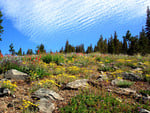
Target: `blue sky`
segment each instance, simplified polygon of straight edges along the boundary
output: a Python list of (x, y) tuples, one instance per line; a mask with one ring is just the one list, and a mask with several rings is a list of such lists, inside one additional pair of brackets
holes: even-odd
[(65, 46), (66, 39), (71, 44), (75, 46), (77, 45), (84, 44), (86, 49), (91, 43), (94, 47), (102, 33), (103, 37), (108, 39), (110, 36), (114, 34), (114, 31), (117, 31), (118, 37), (121, 41), (124, 34), (125, 36), (126, 31), (129, 30), (131, 31), (132, 35), (138, 35), (142, 28), (142, 26), (145, 26), (146, 18), (146, 11), (148, 4), (150, 7), (150, 0), (0, 0), (0, 9), (3, 14), (3, 21), (2, 25), (4, 28), (4, 32), (2, 35), (2, 40), (0, 43), (0, 48), (3, 54), (9, 53), (9, 46), (12, 42), (16, 51), (21, 47), (23, 51), (27, 52), (27, 49), (31, 49), (35, 50), (37, 45), (43, 43), (45, 46), (47, 52), (52, 51), (60, 50), (60, 48)]

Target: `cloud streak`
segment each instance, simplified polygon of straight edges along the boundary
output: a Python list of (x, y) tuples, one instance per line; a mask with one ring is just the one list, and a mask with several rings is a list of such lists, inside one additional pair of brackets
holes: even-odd
[(50, 39), (47, 37), (52, 37), (59, 32), (71, 32), (84, 31), (97, 24), (103, 23), (104, 21), (109, 20), (116, 19), (118, 23), (121, 23), (126, 21), (130, 19), (145, 15), (146, 11), (147, 5), (150, 5), (150, 0), (96, 0), (0, 0), (0, 8), (1, 8), (3, 12), (5, 17), (11, 20), (16, 28), (21, 32), (27, 36), (31, 38), (29, 39), (36, 42), (41, 42), (41, 40), (45, 40)]

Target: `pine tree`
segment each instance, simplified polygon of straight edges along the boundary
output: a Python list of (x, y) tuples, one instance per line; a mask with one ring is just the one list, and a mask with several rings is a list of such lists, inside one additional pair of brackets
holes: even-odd
[(144, 28), (142, 28), (142, 32), (140, 32), (139, 42), (138, 43), (139, 47), (139, 51), (142, 55), (146, 55), (144, 54), (148, 53), (148, 37), (146, 35)]
[(64, 52), (67, 53), (69, 52), (69, 43), (67, 39)]
[(103, 53), (104, 49), (103, 41), (103, 37), (104, 36), (100, 35), (100, 38), (97, 43), (97, 47), (99, 52), (102, 53)]
[(104, 44), (104, 49), (103, 53), (108, 53), (108, 48), (107, 39), (105, 39), (103, 43), (104, 43), (103, 46)]
[(131, 37), (129, 40), (130, 43), (128, 53), (129, 55), (133, 55), (138, 53), (139, 48), (138, 43), (138, 39), (136, 35), (135, 37)]
[(63, 53), (63, 46), (59, 52), (62, 53)]
[[(148, 5), (147, 9), (147, 13), (146, 26), (146, 35), (149, 41), (149, 45), (148, 50), (150, 50), (150, 10)], [(149, 52), (150, 54), (150, 51)]]
[(3, 22), (2, 17), (3, 16), (0, 10), (0, 41), (2, 41), (1, 36), (1, 35), (3, 32), (4, 31), (2, 26), (1, 23)]
[(93, 51), (93, 49), (92, 44), (89, 46), (88, 47), (86, 53), (92, 53)]
[(122, 51), (123, 54), (127, 54), (127, 49), (128, 51), (127, 45), (127, 41), (125, 36), (123, 36), (123, 40)]
[(14, 47), (12, 42), (9, 46), (10, 50), (9, 48), (9, 52), (13, 55), (15, 55), (15, 52)]
[(17, 54), (17, 55), (22, 56), (22, 49), (20, 48)]
[(98, 50), (98, 48), (95, 44), (94, 51), (95, 52), (99, 51)]
[(108, 42), (108, 53), (114, 54), (115, 50), (114, 45), (114, 40), (112, 34), (111, 37)]
[(32, 49), (28, 49), (26, 54), (28, 55), (32, 55), (33, 54), (33, 50)]
[(114, 37), (114, 52), (115, 54), (119, 54), (119, 48), (120, 50), (119, 44), (119, 40), (117, 38), (117, 34), (115, 30)]
[(38, 46), (37, 47), (38, 50), (37, 51), (39, 50), (40, 53), (46, 53), (46, 49), (45, 51), (44, 46), (45, 45), (41, 44)]

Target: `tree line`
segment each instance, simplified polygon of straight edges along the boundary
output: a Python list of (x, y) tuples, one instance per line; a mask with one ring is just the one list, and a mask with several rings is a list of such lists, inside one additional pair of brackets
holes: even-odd
[(71, 45), (70, 45), (68, 41), (66, 41), (66, 44), (64, 49), (63, 51), (63, 47), (60, 51), (61, 52), (67, 53), (74, 52), (90, 53), (95, 52), (105, 53), (116, 54), (124, 54), (133, 55), (139, 53), (143, 55), (148, 54), (150, 53), (150, 10), (148, 6), (147, 9), (147, 15), (145, 29), (143, 27), (142, 30), (139, 34), (139, 36), (132, 36), (132, 35), (129, 30), (126, 32), (125, 36), (121, 37), (123, 38), (123, 42), (118, 39), (117, 33), (115, 30), (113, 37), (111, 34), (111, 36), (108, 40), (103, 38), (103, 36), (101, 35), (97, 43), (94, 47), (93, 49), (92, 44), (89, 47), (88, 45), (86, 52), (83, 44), (80, 45), (75, 47)]
[[(123, 41), (120, 41), (118, 38), (117, 33), (115, 30), (114, 35), (111, 35), (111, 36), (108, 40), (103, 38), (103, 37), (101, 34), (97, 43), (93, 48), (92, 44), (89, 45), (85, 51), (84, 44), (79, 45), (75, 46), (75, 47), (70, 44), (68, 40), (66, 41), (65, 48), (62, 47), (59, 52), (64, 53), (69, 53), (73, 52), (80, 53), (88, 53), (97, 52), (101, 53), (118, 54), (124, 54), (133, 55), (139, 53), (143, 55), (148, 54), (150, 54), (150, 10), (148, 6), (147, 8), (147, 15), (145, 29), (144, 26), (139, 34), (139, 36), (132, 36), (131, 32), (128, 30), (125, 35), (125, 36), (121, 37), (123, 38)], [(19, 52), (15, 52), (13, 44), (11, 43), (9, 47), (9, 52), (13, 55), (17, 54), (18, 55), (25, 55), (25, 54), (29, 55), (34, 54), (33, 50), (32, 49), (28, 49), (26, 53), (21, 51), (23, 50), (21, 48), (17, 51)], [(35, 54), (44, 53), (46, 53), (46, 51), (43, 44), (42, 44), (38, 46), (37, 47), (37, 51), (36, 49)], [(2, 14), (0, 10), (0, 37), (3, 32), (4, 31), (2, 26), (1, 24), (3, 20), (2, 19)], [(0, 42), (2, 39), (0, 38)]]

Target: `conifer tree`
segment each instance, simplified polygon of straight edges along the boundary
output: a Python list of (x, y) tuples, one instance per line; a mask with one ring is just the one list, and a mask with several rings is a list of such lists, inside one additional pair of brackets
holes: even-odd
[(32, 49), (28, 49), (27, 51), (27, 55), (32, 55), (33, 54), (33, 50)]
[(103, 41), (103, 37), (104, 36), (100, 35), (100, 38), (98, 42), (97, 43), (97, 47), (99, 52), (102, 53), (103, 53), (104, 49)]
[(93, 51), (93, 49), (92, 44), (89, 46), (88, 47), (86, 53), (92, 53)]
[(67, 39), (64, 52), (67, 53), (69, 52), (69, 43)]
[(15, 52), (14, 47), (12, 42), (9, 46), (10, 50), (9, 48), (9, 52), (13, 55), (15, 55)]
[(107, 39), (105, 39), (103, 43), (104, 43), (103, 46), (104, 44), (104, 49), (103, 53), (108, 53), (108, 48)]
[(59, 52), (62, 53), (63, 53), (63, 46)]
[(115, 51), (114, 44), (113, 36), (111, 34), (111, 37), (108, 42), (108, 53), (114, 54)]
[[(150, 50), (150, 10), (148, 5), (147, 9), (147, 13), (146, 26), (146, 35), (149, 41), (149, 45), (148, 50)], [(149, 52), (150, 54), (150, 51)]]
[(144, 54), (148, 53), (148, 37), (146, 35), (144, 28), (142, 28), (142, 32), (140, 32), (139, 42), (138, 43), (139, 47), (139, 51), (142, 55), (146, 55)]
[(22, 49), (20, 48), (17, 54), (17, 55), (22, 56)]
[(0, 10), (0, 41), (2, 41), (1, 37), (1, 33), (2, 34), (4, 30), (3, 31), (3, 26), (1, 25), (3, 21), (2, 18), (3, 15), (2, 14)]
[(117, 38), (117, 34), (115, 30), (114, 37), (114, 52), (115, 54), (119, 54), (119, 48), (120, 50), (119, 44), (119, 40)]

